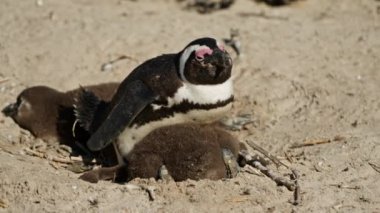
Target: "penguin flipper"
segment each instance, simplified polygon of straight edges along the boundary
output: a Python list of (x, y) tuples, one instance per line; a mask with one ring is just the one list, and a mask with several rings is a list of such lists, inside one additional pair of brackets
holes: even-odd
[(98, 151), (102, 149), (111, 143), (125, 128), (131, 124), (136, 117), (144, 108), (155, 100), (156, 96), (151, 89), (146, 86), (142, 81), (137, 80), (126, 85), (123, 89), (123, 93), (120, 95), (118, 95), (118, 100), (114, 104), (112, 108), (107, 116), (103, 122), (96, 131), (90, 138), (87, 142), (88, 148), (93, 151)]

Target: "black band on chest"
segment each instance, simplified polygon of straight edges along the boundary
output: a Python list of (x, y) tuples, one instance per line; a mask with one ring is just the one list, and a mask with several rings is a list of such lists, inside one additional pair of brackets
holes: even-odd
[(132, 125), (142, 126), (150, 122), (155, 121), (161, 120), (167, 118), (173, 117), (175, 113), (180, 113), (185, 114), (192, 110), (210, 110), (220, 108), (225, 106), (232, 102), (233, 102), (234, 97), (232, 96), (228, 99), (223, 101), (219, 101), (213, 104), (201, 104), (190, 102), (186, 100), (183, 101), (179, 104), (174, 105), (170, 107), (168, 107), (162, 106), (161, 108), (154, 110), (152, 106), (151, 105), (145, 108), (143, 112), (137, 117)]

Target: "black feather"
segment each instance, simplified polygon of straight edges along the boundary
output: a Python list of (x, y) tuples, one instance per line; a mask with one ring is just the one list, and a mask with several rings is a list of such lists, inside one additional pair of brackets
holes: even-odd
[(81, 92), (75, 104), (75, 115), (77, 120), (81, 127), (83, 127), (87, 132), (88, 130), (91, 134), (92, 133), (96, 130), (99, 125), (100, 119), (105, 113), (108, 103), (104, 101), (103, 101), (92, 92), (86, 89), (82, 88)]

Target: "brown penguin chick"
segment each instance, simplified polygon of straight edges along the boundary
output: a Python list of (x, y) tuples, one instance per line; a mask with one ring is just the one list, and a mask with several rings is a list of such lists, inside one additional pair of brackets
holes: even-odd
[(228, 177), (225, 163), (223, 155), (223, 149), (231, 151), (236, 159), (240, 150), (239, 142), (227, 132), (219, 128), (214, 127), (210, 125), (188, 124), (180, 124), (165, 128), (165, 127), (153, 132), (136, 144), (132, 152), (126, 158), (128, 169), (128, 178), (132, 179), (138, 177), (143, 178), (158, 177), (158, 173), (161, 167), (165, 165), (169, 173), (175, 181), (182, 181), (188, 179), (210, 179), (214, 180)]
[[(134, 178), (160, 178), (159, 174), (162, 167), (166, 167), (170, 176), (176, 181), (182, 181), (188, 179), (192, 179), (196, 180), (203, 179), (210, 179), (214, 180), (236, 176), (238, 167), (237, 162), (238, 154), (240, 150), (245, 150), (245, 146), (223, 129), (215, 126), (192, 123), (187, 124), (179, 124), (159, 128), (153, 131), (141, 140), (125, 158), (126, 165), (107, 168), (102, 168), (85, 173), (80, 178), (86, 181), (93, 182), (100, 180), (110, 179), (128, 181)], [(227, 156), (230, 152), (233, 156)]]
[[(89, 132), (80, 127), (80, 125), (75, 125), (74, 133), (75, 138), (73, 134), (73, 128), (76, 118), (74, 112), (74, 105), (75, 101), (82, 92), (82, 88), (77, 89), (65, 92), (61, 92), (46, 86), (35, 86), (23, 90), (18, 96), (16, 102), (8, 105), (1, 111), (4, 115), (12, 118), (20, 127), (29, 131), (35, 136), (49, 142), (50, 141), (57, 142), (70, 146), (73, 150), (73, 155), (82, 155), (84, 160), (89, 162), (95, 157), (100, 164), (107, 166), (114, 166), (117, 162), (116, 155), (113, 147), (109, 146), (99, 152), (92, 152), (87, 149), (85, 143), (90, 136)], [(82, 87), (85, 89), (92, 92), (105, 101), (110, 101), (119, 86), (119, 83), (105, 83), (103, 84), (93, 85)]]
[[(81, 89), (77, 89), (66, 92), (61, 92), (46, 86), (34, 86), (24, 90), (19, 94), (15, 103), (10, 104), (3, 109), (2, 112), (5, 116), (10, 117), (22, 128), (30, 131), (34, 136), (48, 141), (51, 140), (57, 140), (61, 143), (66, 144), (72, 143), (74, 140), (72, 132), (72, 128), (75, 118), (73, 104), (80, 93)], [(104, 83), (106, 84), (93, 85), (84, 87), (99, 96), (102, 100), (109, 101), (117, 90), (119, 83)], [(81, 134), (76, 134), (80, 137)]]

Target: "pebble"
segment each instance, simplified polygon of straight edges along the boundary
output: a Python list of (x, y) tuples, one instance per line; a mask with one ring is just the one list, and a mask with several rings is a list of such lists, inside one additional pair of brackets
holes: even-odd
[(36, 5), (40, 7), (44, 5), (44, 4), (43, 0), (36, 0)]

